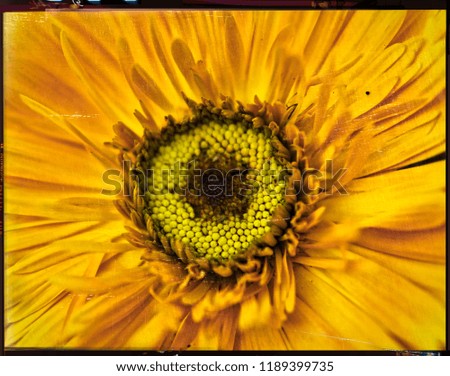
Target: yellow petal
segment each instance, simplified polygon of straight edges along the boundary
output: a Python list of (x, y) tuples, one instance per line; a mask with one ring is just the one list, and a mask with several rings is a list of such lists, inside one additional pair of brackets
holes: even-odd
[(371, 228), (363, 229), (356, 243), (368, 248), (384, 253), (410, 259), (431, 262), (443, 263), (445, 259), (445, 236), (443, 236), (446, 227), (442, 226), (419, 231), (398, 231), (387, 229)]
[(411, 230), (432, 228), (442, 225), (445, 221), (444, 209), (445, 195), (445, 162), (437, 162), (430, 164), (392, 172), (382, 174), (353, 181), (348, 187), (348, 195), (336, 196), (323, 201), (323, 205), (326, 209), (324, 219), (339, 223), (350, 223), (354, 226), (385, 228), (394, 230)]
[[(310, 271), (335, 289), (334, 295), (342, 295), (381, 326), (385, 328), (382, 331), (368, 328), (366, 320), (362, 320), (366, 326), (366, 334), (374, 337), (374, 343), (384, 343), (382, 337), (395, 333), (392, 337), (400, 342), (401, 348), (418, 349), (440, 349), (445, 342), (445, 332), (443, 324), (445, 320), (445, 306), (443, 300), (435, 297), (419, 286), (383, 265), (378, 264), (369, 258), (357, 257), (345, 272), (328, 270), (324, 272), (314, 269)], [(356, 310), (350, 310), (349, 319), (355, 320)], [(414, 278), (415, 273), (421, 271), (412, 269), (409, 274)], [(347, 335), (352, 336), (351, 327)], [(306, 303), (309, 299), (305, 298)], [(387, 342), (384, 346), (388, 346)]]

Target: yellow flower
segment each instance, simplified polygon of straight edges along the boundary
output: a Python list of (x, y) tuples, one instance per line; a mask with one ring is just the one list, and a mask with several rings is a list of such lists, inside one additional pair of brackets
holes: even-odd
[[(146, 349), (445, 349), (445, 160), (445, 11), (282, 12), (166, 11), (162, 12), (22, 13), (5, 15), (5, 176), (6, 346), (11, 347), (42, 347)], [(271, 153), (290, 168), (289, 183), (301, 184), (302, 191), (283, 198), (287, 211), (277, 215), (286, 218), (254, 253), (238, 252), (239, 257), (211, 256), (177, 242), (151, 209), (163, 201), (145, 201), (127, 170), (111, 181), (107, 171), (122, 171), (122, 160), (130, 160), (134, 167), (148, 151), (146, 143), (159, 139), (161, 127), (205, 118), (200, 110), (220, 114), (220, 122), (245, 120), (275, 145)], [(105, 195), (106, 182), (124, 183), (120, 195)]]

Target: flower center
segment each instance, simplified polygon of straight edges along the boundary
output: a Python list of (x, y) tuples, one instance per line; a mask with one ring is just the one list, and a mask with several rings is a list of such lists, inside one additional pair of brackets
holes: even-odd
[(206, 152), (203, 151), (198, 158), (193, 159), (193, 168), (189, 170), (186, 197), (186, 201), (193, 207), (196, 217), (205, 218), (216, 218), (220, 221), (224, 221), (231, 216), (237, 216), (247, 211), (250, 196), (246, 190), (247, 175), (248, 171), (244, 164), (237, 162), (233, 155), (229, 155), (219, 154), (211, 158)]
[(268, 127), (254, 127), (252, 123), (236, 116), (233, 120), (218, 116), (214, 118), (198, 116), (195, 120), (181, 123), (169, 123), (158, 136), (146, 131), (137, 155), (136, 169), (144, 179), (135, 178), (144, 192), (145, 205), (142, 215), (151, 218), (157, 239), (165, 249), (171, 250), (187, 263), (196, 262), (204, 269), (222, 265), (233, 269), (233, 265), (267, 247), (264, 239), (273, 238), (273, 216), (276, 209), (285, 206), (285, 181), (289, 172), (276, 156), (277, 140)]

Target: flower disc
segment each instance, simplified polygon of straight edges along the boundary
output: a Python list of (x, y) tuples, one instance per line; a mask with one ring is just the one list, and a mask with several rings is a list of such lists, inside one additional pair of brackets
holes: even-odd
[(175, 252), (183, 261), (198, 263), (203, 269), (210, 270), (212, 265), (223, 266), (220, 274), (228, 276), (236, 263), (254, 255), (267, 256), (273, 254), (267, 247), (276, 243), (274, 234), (281, 235), (273, 219), (275, 212), (285, 211), (285, 190), (290, 171), (288, 164), (276, 156), (280, 142), (267, 125), (256, 126), (244, 119), (242, 114), (236, 113), (232, 119), (221, 116), (204, 116), (210, 109), (201, 106), (203, 114), (198, 111), (195, 121), (187, 121), (177, 124), (173, 122), (167, 126), (160, 137), (146, 131), (137, 154), (137, 162), (132, 176), (139, 185), (139, 193), (144, 196), (145, 206), (142, 212), (143, 216), (151, 220), (157, 240), (167, 250)]

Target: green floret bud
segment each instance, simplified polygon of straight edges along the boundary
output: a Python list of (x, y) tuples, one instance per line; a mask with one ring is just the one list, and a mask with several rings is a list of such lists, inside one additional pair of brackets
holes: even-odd
[(222, 245), (226, 244), (227, 240), (223, 237), (222, 237), (218, 239), (218, 243), (220, 246), (224, 246)]

